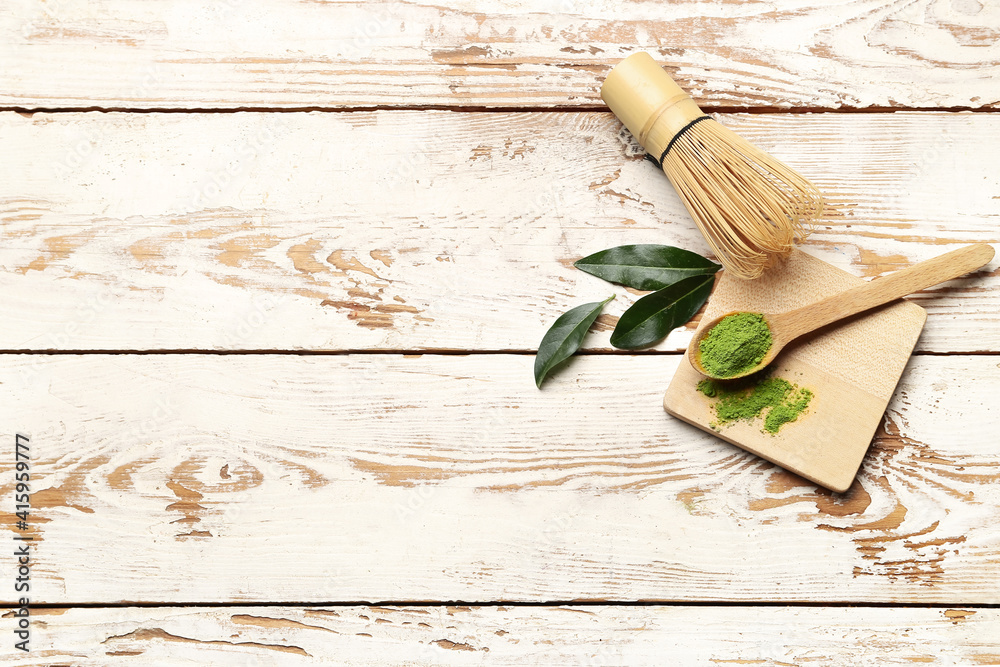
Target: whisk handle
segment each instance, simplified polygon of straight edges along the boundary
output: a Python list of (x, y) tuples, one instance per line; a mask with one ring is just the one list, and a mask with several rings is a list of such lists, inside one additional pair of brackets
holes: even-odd
[(612, 111), (622, 122), (650, 155), (661, 160), (670, 142), (692, 122), (706, 116), (694, 101), (663, 69), (648, 53), (638, 52), (626, 58), (615, 66), (607, 76), (601, 88), (601, 96)]

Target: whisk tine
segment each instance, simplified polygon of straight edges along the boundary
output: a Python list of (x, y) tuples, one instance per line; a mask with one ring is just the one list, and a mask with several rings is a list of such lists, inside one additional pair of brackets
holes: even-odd
[(779, 256), (788, 252), (795, 242), (805, 238), (824, 209), (823, 196), (813, 184), (793, 170), (723, 125), (707, 117), (697, 106), (646, 53), (636, 53), (615, 67), (604, 82), (601, 94), (614, 112), (656, 160), (673, 184), (683, 202), (717, 258), (730, 271), (741, 278), (756, 278)]
[(664, 157), (663, 168), (684, 198), (687, 208), (719, 259), (733, 272), (745, 278), (758, 277), (770, 263), (772, 256), (786, 253), (795, 241), (803, 239), (810, 231), (809, 221), (821, 211), (822, 201), (814, 186), (778, 161), (752, 146), (719, 123), (699, 123), (687, 131)]

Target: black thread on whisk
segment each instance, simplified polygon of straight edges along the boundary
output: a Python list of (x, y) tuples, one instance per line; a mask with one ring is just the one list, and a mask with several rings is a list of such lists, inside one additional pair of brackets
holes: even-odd
[(705, 115), (691, 121), (680, 130), (671, 140), (658, 159), (647, 153), (644, 157), (655, 164), (661, 169), (663, 161), (668, 154), (675, 143), (685, 132), (698, 123), (704, 120), (710, 120), (711, 116)]

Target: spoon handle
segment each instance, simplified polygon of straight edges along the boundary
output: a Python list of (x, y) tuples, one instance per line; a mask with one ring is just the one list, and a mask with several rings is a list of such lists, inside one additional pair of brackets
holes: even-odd
[(984, 266), (994, 257), (994, 250), (989, 244), (975, 244), (952, 251), (858, 286), (818, 302), (781, 314), (781, 326), (787, 330), (789, 340), (851, 315), (859, 313), (945, 281), (953, 279)]

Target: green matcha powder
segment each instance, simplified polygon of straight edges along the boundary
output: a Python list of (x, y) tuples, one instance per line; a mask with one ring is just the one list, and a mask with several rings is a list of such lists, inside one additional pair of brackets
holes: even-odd
[(784, 424), (796, 421), (799, 415), (805, 411), (813, 397), (812, 391), (806, 388), (800, 388), (784, 379), (768, 377), (760, 378), (752, 376), (748, 379), (725, 382), (707, 379), (700, 382), (696, 388), (708, 397), (718, 399), (714, 405), (716, 420), (711, 425), (715, 429), (736, 421), (753, 421), (764, 414), (763, 430), (774, 435)]
[(703, 367), (713, 376), (723, 378), (736, 376), (759, 365), (772, 345), (772, 335), (763, 315), (759, 313), (740, 312), (727, 316), (714, 326), (699, 343), (700, 361)]

